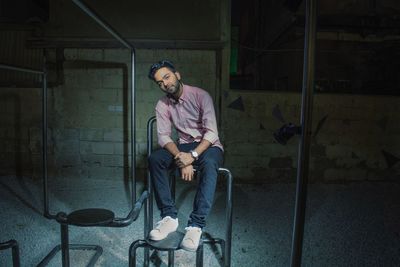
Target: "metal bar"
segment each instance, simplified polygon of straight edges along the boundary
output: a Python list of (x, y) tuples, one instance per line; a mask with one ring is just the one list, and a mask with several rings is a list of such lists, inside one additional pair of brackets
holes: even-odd
[(224, 174), (226, 181), (227, 185), (226, 190), (226, 212), (225, 216), (226, 224), (226, 228), (224, 244), (223, 252), (224, 256), (223, 258), (225, 267), (229, 267), (231, 264), (231, 249), (232, 227), (232, 194), (233, 178), (231, 173), (228, 169), (224, 168), (219, 168), (219, 172)]
[(313, 94), (314, 87), (315, 57), (316, 27), (317, 11), (316, 0), (307, 0), (306, 5), (305, 45), (304, 57), (303, 78), (302, 105), (301, 120), (302, 130), (301, 141), (299, 147), (296, 192), (296, 198), (294, 218), (294, 222), (291, 257), (291, 266), (294, 267), (301, 266), (302, 246), (304, 230), (305, 214), (307, 194), (307, 189), (309, 166), (310, 146), (312, 122), (312, 116)]
[(114, 29), (106, 22), (93, 10), (83, 2), (78, 0), (71, 0), (75, 4), (83, 11), (97, 22), (101, 26), (111, 34), (115, 38), (126, 47), (131, 50), (131, 68), (132, 74), (130, 87), (131, 89), (131, 96), (130, 100), (131, 110), (131, 166), (132, 188), (132, 206), (136, 199), (136, 179), (135, 175), (136, 161), (135, 138), (136, 125), (135, 124), (135, 77), (135, 50), (133, 46), (126, 40)]
[(174, 251), (172, 250), (168, 250), (168, 267), (174, 267)]
[(61, 249), (61, 245), (58, 245), (54, 247), (49, 253), (36, 267), (44, 267), (48, 265), (48, 264)]
[[(144, 238), (146, 239), (148, 234), (152, 228), (153, 226), (153, 192), (150, 172), (151, 171), (147, 170), (147, 190), (149, 195), (147, 200), (146, 207), (146, 212), (144, 220), (145, 222), (144, 234)], [(153, 129), (156, 119), (155, 115), (148, 120), (147, 125), (147, 157), (150, 157), (153, 147)], [(150, 260), (150, 252), (148, 247), (145, 247), (144, 252), (144, 266), (149, 266)]]
[(135, 51), (132, 46), (131, 51), (131, 85), (130, 83), (131, 91), (131, 96), (130, 100), (131, 114), (130, 120), (131, 130), (131, 167), (132, 187), (132, 203), (136, 203), (136, 178), (135, 174), (136, 168), (136, 156), (135, 143), (136, 145), (135, 138), (136, 127), (135, 118)]
[[(149, 219), (148, 220), (148, 231), (149, 229), (149, 232), (153, 225), (153, 192), (150, 173), (148, 170), (147, 175), (147, 190), (149, 194), (148, 203), (149, 203), (148, 208)], [(149, 119), (147, 127), (147, 153), (148, 157), (150, 157), (153, 147), (153, 134), (154, 124), (156, 120), (156, 119), (155, 115)]]
[(47, 159), (48, 161), (47, 154), (47, 128), (48, 130), (47, 121), (47, 75), (46, 58), (44, 53), (43, 58), (43, 71), (42, 80), (43, 84), (42, 89), (42, 158), (43, 180), (43, 188), (44, 210), (44, 217), (51, 218), (55, 216), (49, 213), (49, 207), (48, 184), (48, 164)]
[(231, 249), (232, 229), (232, 211), (233, 207), (232, 200), (232, 192), (233, 180), (232, 175), (230, 171), (226, 169), (228, 177), (227, 178), (227, 207), (227, 214), (226, 216), (227, 226), (225, 241), (226, 244), (225, 249), (225, 266), (229, 267), (230, 265), (231, 267)]
[(99, 15), (93, 10), (86, 5), (86, 4), (81, 1), (77, 0), (72, 0), (73, 2), (87, 14), (91, 17), (99, 24), (111, 34), (115, 38), (120, 42), (126, 47), (130, 49), (134, 50), (134, 47), (110, 26), (108, 23), (101, 19)]
[(3, 250), (11, 248), (12, 250), (12, 257), (13, 267), (20, 267), (19, 247), (18, 243), (16, 240), (12, 239), (13, 240), (8, 240), (10, 241), (0, 243), (0, 250)]
[(6, 69), (10, 70), (23, 72), (37, 74), (41, 74), (45, 73), (43, 71), (31, 69), (22, 67), (14, 66), (6, 64), (0, 64), (0, 68), (2, 69)]
[(61, 231), (61, 253), (62, 259), (61, 257), (62, 263), (62, 267), (68, 267), (70, 266), (69, 255), (69, 244), (68, 229), (68, 225), (66, 224), (61, 223), (60, 225)]
[(196, 267), (203, 267), (204, 248), (203, 246), (204, 244), (205, 243), (201, 242), (196, 252)]
[(20, 263), (19, 248), (17, 241), (15, 244), (16, 245), (12, 247), (12, 255), (13, 267), (20, 267)]
[[(121, 48), (121, 43), (114, 39), (100, 38), (90, 38), (58, 37), (41, 37), (39, 38), (31, 38), (27, 40), (27, 46), (30, 48)], [(221, 50), (224, 46), (224, 42), (217, 40), (171, 40), (149, 39), (127, 39), (128, 42), (133, 45), (136, 49), (140, 48), (145, 49), (177, 49), (200, 50)]]

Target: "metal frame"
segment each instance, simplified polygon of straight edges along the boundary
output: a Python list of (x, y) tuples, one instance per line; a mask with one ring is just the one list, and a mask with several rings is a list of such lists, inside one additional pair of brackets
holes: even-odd
[(0, 68), (9, 70), (22, 72), (36, 74), (41, 75), (42, 79), (42, 155), (43, 181), (44, 203), (44, 216), (49, 218), (51, 217), (48, 211), (48, 205), (47, 182), (47, 78), (46, 59), (43, 54), (43, 71), (33, 69), (16, 66), (5, 64), (0, 64)]
[[(60, 212), (55, 215), (49, 213), (49, 203), (47, 183), (47, 106), (44, 104), (43, 109), (43, 119), (44, 123), (43, 138), (44, 142), (43, 147), (43, 155), (44, 180), (43, 184), (44, 190), (44, 213), (47, 218), (55, 219), (60, 224), (61, 230), (61, 245), (57, 245), (37, 266), (46, 266), (59, 250), (62, 254), (62, 266), (66, 267), (70, 265), (69, 256), (69, 249), (96, 250), (87, 266), (93, 266), (102, 253), (101, 246), (81, 244), (69, 244), (68, 229), (69, 225), (83, 226), (120, 227), (124, 227), (129, 225), (136, 220), (144, 203), (149, 195), (145, 190), (137, 200), (136, 195), (136, 181), (135, 170), (136, 166), (135, 133), (136, 129), (135, 116), (135, 48), (97, 14), (83, 2), (78, 0), (72, 0), (80, 9), (93, 19), (128, 49), (130, 49), (131, 65), (131, 80), (130, 87), (131, 91), (130, 102), (130, 140), (131, 162), (130, 174), (131, 178), (132, 206), (128, 215), (124, 218), (115, 218), (113, 212), (107, 210), (97, 209), (92, 209), (78, 210), (68, 214)], [(87, 221), (87, 216), (84, 215), (88, 212), (92, 213), (95, 220)], [(44, 88), (44, 103), (47, 101), (47, 84)]]
[(0, 243), (0, 250), (5, 250), (11, 248), (12, 250), (12, 255), (13, 267), (20, 267), (19, 247), (17, 241), (12, 239), (8, 241)]
[[(47, 148), (46, 144), (47, 136), (47, 122), (46, 118), (47, 106), (47, 72), (45, 66), (45, 56), (44, 59), (44, 67), (42, 71), (33, 69), (16, 66), (5, 64), (0, 64), (0, 69), (5, 69), (9, 70), (16, 71), (41, 75), (42, 79), (42, 116), (43, 120), (42, 125), (42, 157), (43, 161), (44, 177), (48, 178), (47, 177), (47, 163), (46, 152)], [(19, 267), (20, 265), (19, 252), (19, 248), (18, 244), (16, 240), (10, 240), (0, 244), (0, 250), (11, 248), (12, 249), (13, 267)], [(47, 196), (45, 193), (44, 200)], [(46, 205), (44, 208), (46, 212)]]
[[(161, 250), (168, 251), (168, 266), (174, 266), (174, 250), (179, 249), (179, 243), (183, 237), (180, 232), (175, 236), (166, 242), (168, 244), (160, 244), (147, 239), (148, 234), (152, 228), (153, 224), (153, 192), (150, 173), (148, 170), (147, 175), (147, 192), (150, 193), (146, 203), (145, 224), (145, 240), (137, 240), (132, 243), (129, 250), (129, 266), (132, 267), (136, 266), (136, 250), (140, 247), (144, 247), (144, 266), (149, 266), (150, 262), (150, 256), (149, 249)], [(217, 238), (202, 238), (197, 251), (196, 252), (196, 266), (199, 267), (203, 266), (203, 255), (204, 253), (203, 244), (219, 244), (221, 247), (223, 255), (223, 263), (225, 267), (229, 267), (231, 264), (231, 250), (232, 228), (232, 210), (233, 206), (232, 201), (233, 176), (229, 170), (225, 168), (219, 168), (218, 173), (223, 174), (227, 181), (226, 194), (226, 211), (225, 218), (226, 224), (225, 239)], [(149, 157), (153, 149), (153, 136), (154, 124), (156, 121), (156, 117), (154, 116), (148, 120), (147, 127), (147, 153)], [(175, 176), (173, 176), (171, 182), (172, 195), (175, 196)]]
[(306, 0), (306, 17), (304, 55), (303, 81), (302, 98), (301, 126), (301, 141), (299, 146), (298, 157), (297, 182), (296, 187), (296, 196), (293, 231), (291, 257), (291, 266), (296, 267), (301, 266), (302, 250), (302, 245), (304, 232), (305, 214), (307, 194), (307, 188), (309, 167), (310, 147), (312, 120), (313, 95), (314, 87), (315, 57), (316, 30), (317, 12), (317, 0)]

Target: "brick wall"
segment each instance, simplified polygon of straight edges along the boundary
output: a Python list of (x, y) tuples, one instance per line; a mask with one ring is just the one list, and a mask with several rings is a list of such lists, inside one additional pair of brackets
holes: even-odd
[[(52, 89), (51, 125), (54, 133), (54, 159), (57, 175), (79, 177), (112, 179), (126, 173), (129, 164), (131, 152), (129, 143), (130, 139), (129, 105), (128, 101), (130, 94), (129, 88), (130, 78), (130, 56), (129, 51), (116, 49), (96, 50), (76, 49), (66, 49), (64, 53), (65, 59), (63, 66), (64, 84)], [(148, 119), (154, 115), (154, 105), (162, 93), (155, 84), (147, 78), (148, 69), (151, 64), (166, 57), (174, 62), (181, 73), (185, 83), (194, 84), (210, 91), (213, 96), (215, 92), (215, 53), (204, 51), (143, 50), (136, 50), (136, 149), (138, 172), (141, 177), (147, 164), (146, 159), (146, 127)]]
[[(400, 128), (397, 123), (400, 116), (399, 97), (381, 96), (374, 96), (317, 94), (314, 98), (313, 123), (313, 133), (310, 164), (311, 170), (310, 181), (339, 182), (365, 180), (391, 180), (398, 179), (400, 175), (400, 165), (397, 160), (400, 156)], [(238, 180), (245, 182), (293, 182), (296, 178), (296, 173), (299, 138), (294, 137), (284, 146), (276, 142), (273, 137), (273, 132), (283, 124), (272, 112), (278, 107), (285, 121), (300, 124), (301, 95), (294, 93), (284, 93), (233, 91), (226, 91), (224, 95), (223, 131), (226, 149), (226, 166), (232, 170)], [(243, 109), (237, 109), (229, 107), (233, 102), (237, 103), (240, 97)]]
[[(51, 174), (67, 177), (98, 178), (112, 179), (124, 175), (129, 165), (129, 118), (127, 87), (130, 74), (130, 56), (126, 49), (65, 49), (64, 54), (65, 59), (62, 72), (63, 84), (49, 88), (49, 169)], [(314, 99), (313, 130), (319, 128), (318, 133), (312, 140), (311, 155), (311, 181), (341, 182), (346, 181), (398, 179), (400, 173), (398, 161), (400, 148), (399, 97), (317, 94)], [(225, 89), (221, 93), (222, 97), (220, 134), (226, 149), (225, 166), (231, 169), (238, 182), (294, 182), (296, 175), (298, 144), (298, 137), (292, 138), (285, 147), (273, 140), (272, 133), (283, 124), (272, 112), (278, 108), (286, 122), (299, 123), (301, 95), (294, 93), (284, 93), (237, 91)], [(0, 118), (1, 174), (16, 174), (41, 177), (41, 127), (40, 88), (2, 88), (0, 92), (1, 112)], [(150, 64), (162, 58), (168, 58), (175, 62), (183, 77), (184, 82), (206, 88), (214, 98), (216, 94), (216, 67), (215, 52), (188, 50), (151, 50), (139, 49), (136, 56), (137, 119), (137, 141), (136, 145), (138, 173), (141, 178), (146, 166), (146, 125), (148, 118), (154, 115), (154, 105), (162, 93), (147, 77), (147, 71)], [(54, 60), (54, 55), (50, 52), (49, 61)]]

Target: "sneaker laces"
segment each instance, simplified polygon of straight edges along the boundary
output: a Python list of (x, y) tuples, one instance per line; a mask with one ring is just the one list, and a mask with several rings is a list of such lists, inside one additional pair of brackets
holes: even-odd
[[(197, 227), (189, 226), (184, 229), (187, 231), (187, 234), (190, 230), (193, 234), (193, 231), (195, 231), (199, 233), (203, 232), (202, 231), (201, 228)], [(191, 240), (191, 241), (194, 245), (195, 241), (195, 239), (194, 241), (193, 236), (185, 236), (185, 238), (183, 239), (190, 240)]]
[(156, 225), (155, 229), (160, 230), (161, 227), (167, 222), (172, 219), (170, 216), (167, 216), (165, 217), (161, 220), (156, 223)]
[(201, 232), (201, 229), (199, 227), (187, 226), (189, 227), (185, 227), (186, 232), (187, 231), (196, 230), (197, 232)]

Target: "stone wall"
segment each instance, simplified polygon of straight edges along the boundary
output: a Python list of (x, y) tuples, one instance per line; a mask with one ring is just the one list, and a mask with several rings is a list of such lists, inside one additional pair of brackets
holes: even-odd
[[(311, 170), (310, 181), (327, 182), (347, 182), (363, 180), (391, 180), (398, 179), (400, 174), (399, 158), (400, 144), (400, 128), (397, 123), (400, 115), (399, 97), (381, 96), (369, 96), (333, 94), (317, 94), (314, 98), (313, 121), (310, 166)], [(258, 182), (262, 183), (277, 182), (294, 182), (296, 178), (299, 139), (296, 135), (285, 145), (278, 144), (273, 137), (273, 132), (282, 126), (284, 122), (291, 122), (299, 125), (301, 106), (301, 95), (296, 93), (251, 92), (243, 91), (225, 91), (223, 121), (223, 131), (226, 149), (226, 166), (232, 169), (238, 180), (246, 182)], [(273, 114), (282, 114), (282, 118)]]
[[(58, 84), (50, 87), (48, 93), (49, 128), (48, 145), (50, 174), (66, 177), (99, 178), (111, 179), (127, 174), (129, 163), (129, 100), (130, 55), (126, 49), (64, 49), (62, 62), (58, 62)], [(299, 93), (277, 93), (265, 91), (232, 90), (225, 88), (219, 93), (216, 64), (216, 52), (195, 50), (162, 50), (138, 49), (136, 57), (136, 88), (137, 140), (136, 144), (138, 173), (140, 178), (146, 169), (146, 125), (148, 118), (154, 115), (154, 105), (162, 93), (147, 77), (147, 70), (151, 63), (163, 58), (168, 58), (175, 62), (183, 77), (184, 82), (207, 89), (214, 98), (221, 119), (220, 134), (225, 147), (225, 166), (231, 169), (237, 182), (295, 182), (299, 137), (293, 137), (286, 146), (278, 144), (271, 134), (285, 122), (299, 123), (301, 98)], [(398, 179), (400, 171), (399, 160), (400, 154), (399, 97), (333, 94), (317, 94), (314, 99), (313, 130), (311, 153), (311, 181), (337, 182), (367, 180), (389, 180)], [(26, 175), (40, 178), (42, 173), (41, 150), (41, 88), (2, 87), (0, 91), (0, 141), (1, 153), (0, 174)], [(48, 49), (49, 66), (56, 66), (56, 52)], [(41, 68), (40, 64), (28, 66), (34, 68)], [(219, 94), (223, 99), (219, 105)], [(32, 51), (37, 59), (37, 51)]]
[[(129, 89), (131, 68), (129, 51), (116, 49), (100, 50), (66, 49), (64, 53), (65, 60), (63, 66), (64, 84), (51, 89), (50, 127), (53, 131), (54, 145), (54, 161), (57, 175), (93, 178), (108, 178), (119, 177), (127, 172), (130, 160), (130, 122)], [(136, 151), (139, 174), (142, 174), (146, 166), (146, 127), (148, 119), (154, 115), (154, 105), (162, 93), (155, 84), (146, 77), (150, 65), (163, 58), (171, 59), (180, 71), (185, 83), (194, 84), (208, 90), (212, 96), (215, 92), (215, 52), (203, 51), (137, 50), (136, 57)]]

